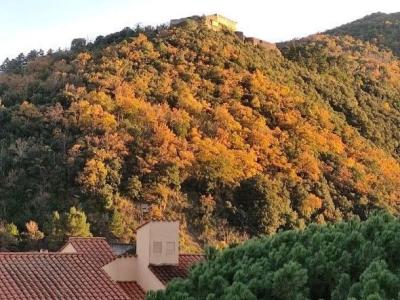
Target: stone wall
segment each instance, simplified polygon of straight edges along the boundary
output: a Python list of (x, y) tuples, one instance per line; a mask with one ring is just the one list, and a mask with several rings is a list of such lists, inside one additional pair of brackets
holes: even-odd
[(186, 21), (190, 20), (199, 21), (203, 20), (206, 26), (210, 28), (211, 29), (218, 31), (223, 29), (227, 29), (232, 31), (236, 31), (237, 22), (236, 22), (225, 17), (217, 14), (213, 14), (213, 15), (206, 16), (202, 18), (203, 17), (197, 16), (198, 15), (178, 19), (174, 19), (170, 20), (170, 24), (171, 26), (175, 26), (185, 22)]
[(215, 30), (227, 29), (232, 31), (236, 31), (237, 24), (238, 23), (225, 17), (217, 14), (213, 14), (215, 15), (210, 15), (205, 17), (206, 23), (206, 25)]

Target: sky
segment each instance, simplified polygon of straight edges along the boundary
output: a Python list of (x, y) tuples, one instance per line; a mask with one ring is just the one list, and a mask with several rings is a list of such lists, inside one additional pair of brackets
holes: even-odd
[(26, 53), (33, 49), (41, 49), (45, 50), (69, 47), (71, 40), (78, 37), (94, 40), (98, 35), (104, 35), (118, 31), (127, 26), (133, 27), (138, 24), (145, 25), (155, 25), (166, 23), (172, 18), (178, 18), (193, 15), (199, 15), (217, 13), (238, 21), (238, 30), (243, 31), (246, 36), (252, 36), (273, 42), (284, 41), (305, 36), (341, 25), (375, 12), (400, 12), (400, 0), (394, 0), (167, 0), (0, 0), (0, 63), (7, 57), (13, 58), (22, 52)]

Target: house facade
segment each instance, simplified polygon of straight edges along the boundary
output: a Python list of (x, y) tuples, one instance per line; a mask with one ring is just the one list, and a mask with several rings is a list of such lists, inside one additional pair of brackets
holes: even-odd
[(118, 252), (103, 238), (96, 237), (88, 238), (70, 238), (61, 250), (53, 253), (46, 252), (0, 253), (0, 299), (145, 299), (146, 292), (164, 289), (171, 279), (186, 277), (191, 266), (204, 260), (202, 255), (179, 254), (179, 223), (151, 221), (144, 224), (137, 229), (137, 239), (135, 247), (127, 247), (128, 251), (124, 251), (122, 245), (118, 245)]

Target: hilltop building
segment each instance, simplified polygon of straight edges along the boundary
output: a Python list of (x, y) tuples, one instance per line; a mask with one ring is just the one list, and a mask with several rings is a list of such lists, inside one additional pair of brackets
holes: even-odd
[(260, 46), (267, 49), (277, 51), (279, 54), (280, 52), (274, 43), (272, 43), (253, 37), (246, 37), (243, 32), (237, 30), (237, 22), (218, 14), (215, 14), (202, 17), (197, 15), (178, 19), (174, 19), (170, 20), (170, 26), (176, 26), (185, 22), (189, 20), (200, 22), (204, 22), (207, 27), (212, 30), (219, 31), (223, 29), (229, 30), (235, 33), (242, 42), (250, 44), (254, 46)]
[(94, 237), (90, 238), (70, 238), (64, 247), (58, 252), (48, 252), (0, 253), (0, 299), (132, 299), (137, 300), (145, 299), (146, 291), (165, 289), (167, 283), (174, 278), (187, 276), (189, 268), (204, 259), (202, 255), (179, 254), (179, 222), (156, 222), (152, 221), (144, 224), (137, 229), (137, 238), (136, 245), (126, 246), (119, 244), (111, 245), (103, 238)]
[(171, 26), (175, 26), (187, 21), (190, 20), (200, 21), (200, 20), (204, 21), (204, 24), (210, 29), (218, 31), (223, 29), (227, 29), (232, 31), (236, 31), (237, 26), (237, 22), (218, 14), (212, 14), (214, 15), (209, 15), (204, 17), (196, 16), (187, 17), (179, 19), (173, 19), (169, 22)]

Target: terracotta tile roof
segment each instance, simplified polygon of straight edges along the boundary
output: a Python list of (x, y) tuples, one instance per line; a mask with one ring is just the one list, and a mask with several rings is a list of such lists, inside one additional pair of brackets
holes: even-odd
[(172, 266), (168, 265), (164, 266), (158, 266), (150, 265), (149, 268), (161, 282), (165, 285), (170, 281), (175, 278), (184, 278), (188, 276), (188, 272), (191, 266), (196, 263), (200, 262), (204, 259), (203, 255), (180, 254), (179, 257), (179, 264), (176, 266)]
[(107, 264), (112, 261), (115, 257), (111, 247), (107, 242), (105, 238), (97, 237), (84, 238), (74, 237), (70, 237), (66, 245), (71, 244), (76, 251), (81, 254), (85, 255), (87, 260), (92, 263), (97, 267), (101, 267)]
[(138, 284), (138, 283), (134, 281), (129, 281), (131, 282), (118, 282), (118, 284), (132, 300), (141, 300), (145, 299), (145, 293), (142, 289)]
[(0, 253), (0, 299), (130, 299), (120, 286), (112, 281), (106, 273), (87, 261), (85, 255), (79, 254), (51, 253), (38, 253), (29, 252), (25, 253)]

